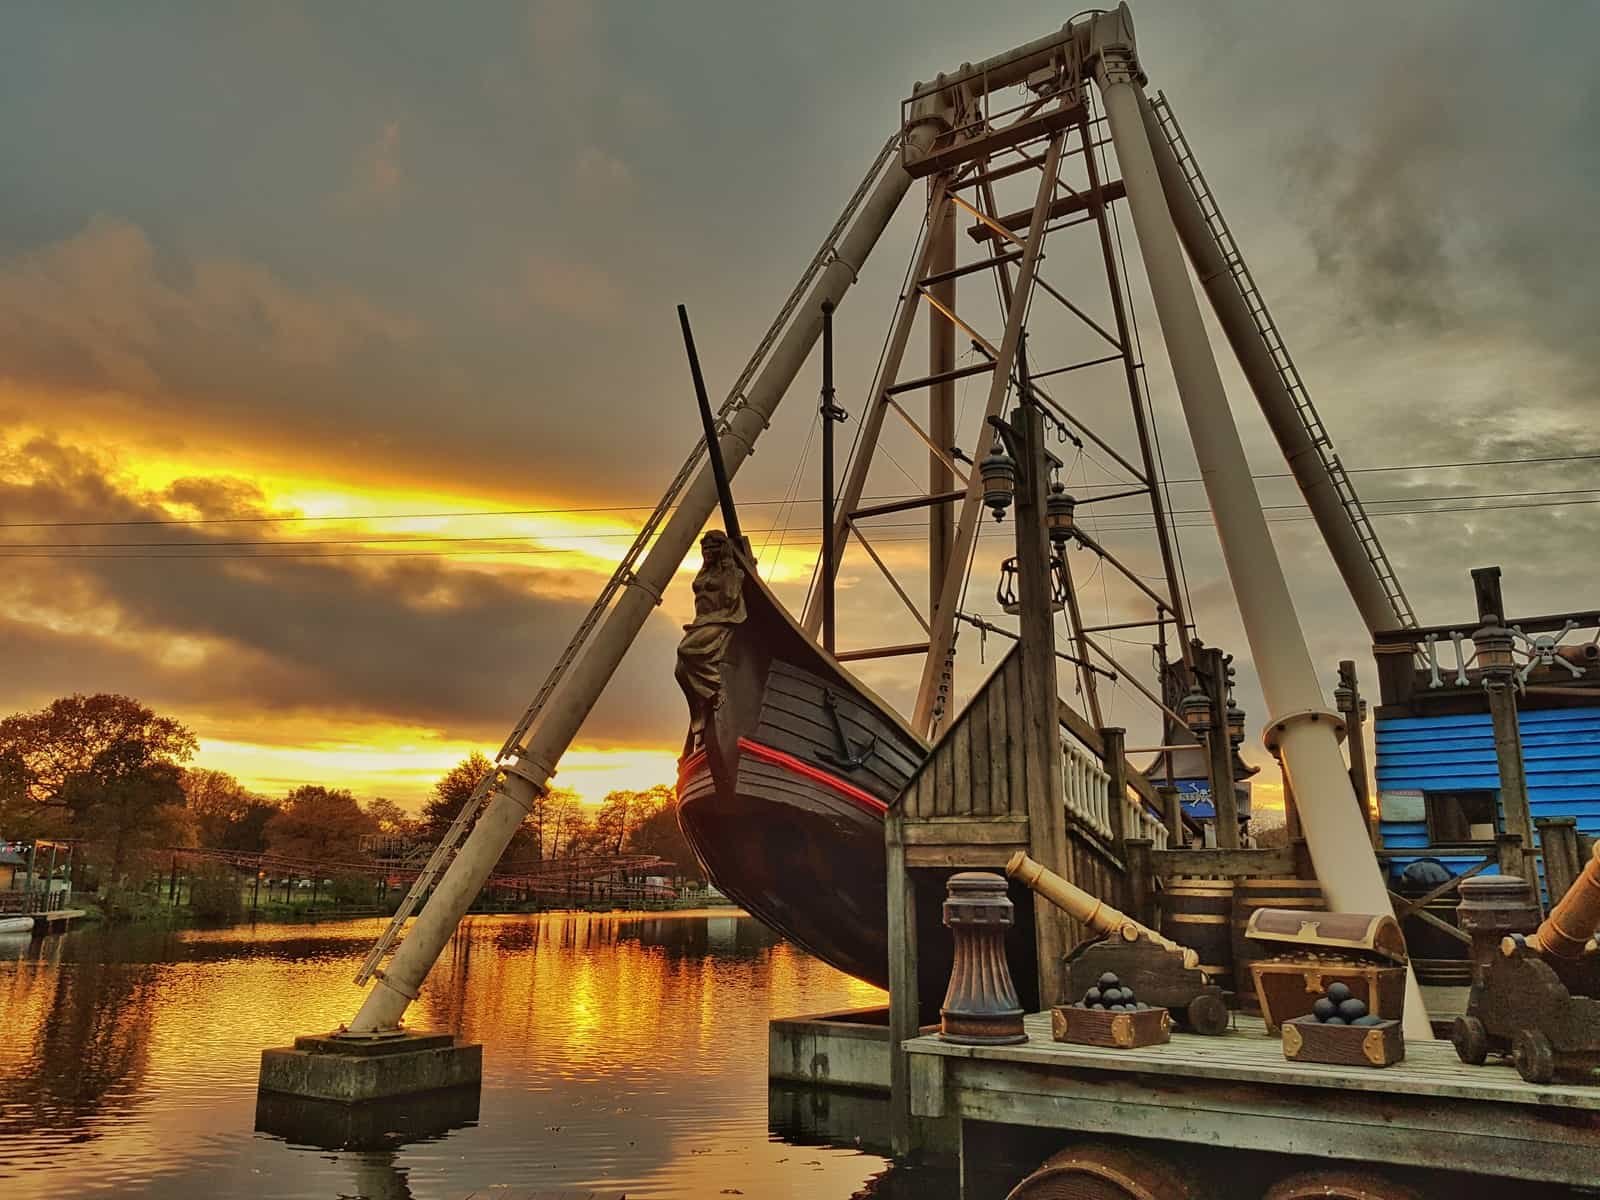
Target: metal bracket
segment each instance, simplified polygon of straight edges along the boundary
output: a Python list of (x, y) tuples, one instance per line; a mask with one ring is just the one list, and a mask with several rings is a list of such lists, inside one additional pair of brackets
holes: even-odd
[(1339, 741), (1345, 740), (1346, 726), (1343, 716), (1327, 710), (1305, 709), (1273, 718), (1264, 728), (1262, 737), (1265, 748), (1274, 755), (1278, 754), (1282, 735), (1295, 725), (1305, 722), (1330, 722)]
[(624, 587), (636, 587), (643, 591), (653, 599), (656, 606), (660, 606), (664, 602), (663, 592), (640, 578), (636, 573), (629, 569), (622, 573), (622, 583)]

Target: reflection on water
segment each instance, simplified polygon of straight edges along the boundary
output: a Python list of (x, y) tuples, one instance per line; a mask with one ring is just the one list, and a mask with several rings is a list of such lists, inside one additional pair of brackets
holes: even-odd
[[(489, 1187), (607, 1189), (638, 1197), (891, 1195), (905, 1186), (871, 1153), (804, 1145), (807, 1119), (776, 1123), (792, 1141), (769, 1136), (765, 1022), (773, 1015), (877, 1004), (883, 994), (796, 951), (749, 918), (701, 913), (477, 917), (465, 924), (444, 954), (411, 1017), (412, 1027), (453, 1029), (485, 1045), (485, 1082), (478, 1111), (442, 1102), (422, 1129), (346, 1129), (308, 1110), (309, 1129), (263, 1119), (283, 1136), (254, 1132), (259, 1049), (332, 1027), (355, 1011), (360, 995), (350, 975), (380, 927), (376, 921), (192, 931), (86, 929), (37, 943), (0, 943), (0, 1193), (8, 1200), (68, 1193), (141, 1196), (458, 1197)], [(862, 1148), (882, 1145), (882, 1107), (867, 1103), (859, 1116)], [(918, 1200), (937, 1200), (939, 1189), (922, 1180)], [(318, 1149), (378, 1143), (378, 1150)]]

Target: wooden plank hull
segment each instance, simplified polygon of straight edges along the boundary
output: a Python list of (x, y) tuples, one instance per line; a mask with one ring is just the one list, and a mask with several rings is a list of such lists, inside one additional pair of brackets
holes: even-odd
[[(752, 571), (744, 583), (746, 619), (734, 629), (720, 665), (722, 699), (679, 760), (679, 825), (711, 879), (725, 894), (797, 945), (840, 970), (882, 988), (888, 985), (887, 900), (884, 817), (928, 754), (928, 746), (882, 701), (804, 634)], [(948, 983), (952, 945), (941, 921), (947, 871), (917, 872), (917, 919), (920, 936), (919, 997), (926, 1017), (936, 1014)], [(1008, 942), (1019, 993), (1036, 1004), (1037, 986), (1031, 971), (1015, 970), (1032, 959), (1032, 904), (1022, 899)]]

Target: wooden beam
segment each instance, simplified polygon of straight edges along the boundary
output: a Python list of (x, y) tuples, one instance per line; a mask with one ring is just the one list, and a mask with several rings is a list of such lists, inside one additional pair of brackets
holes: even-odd
[(1054, 107), (1036, 115), (1020, 119), (1007, 126), (980, 136), (956, 141), (905, 164), (905, 169), (915, 179), (954, 169), (971, 160), (991, 156), (1003, 150), (1056, 133), (1079, 122), (1085, 116), (1085, 107), (1081, 103)]
[[(1125, 198), (1126, 190), (1122, 180), (1114, 180), (1098, 189), (1087, 189), (1053, 202), (1045, 219), (1050, 220), (1085, 211), (1101, 203), (1107, 203)], [(994, 218), (995, 223), (1013, 231), (1026, 227), (1031, 218), (1031, 210), (1020, 210)], [(998, 240), (1001, 236), (986, 224), (979, 223), (968, 227), (967, 234), (973, 241)]]
[(1151, 853), (1152, 870), (1159, 877), (1182, 875), (1239, 877), (1250, 876), (1289, 876), (1294, 872), (1294, 858), (1290, 848), (1286, 846), (1254, 849), (1204, 849), (1156, 850)]

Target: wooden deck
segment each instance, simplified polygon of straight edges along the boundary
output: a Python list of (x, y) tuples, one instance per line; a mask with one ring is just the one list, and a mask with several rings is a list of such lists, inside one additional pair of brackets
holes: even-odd
[(1134, 1137), (1154, 1138), (1218, 1147), (1429, 1167), (1572, 1185), (1594, 1183), (1600, 1155), (1600, 1084), (1528, 1085), (1507, 1065), (1461, 1065), (1449, 1042), (1409, 1042), (1405, 1062), (1380, 1070), (1291, 1063), (1257, 1018), (1238, 1017), (1235, 1031), (1217, 1038), (1175, 1033), (1168, 1045), (1123, 1051), (1053, 1043), (1047, 1013), (1027, 1017), (1029, 1043), (1005, 1047), (956, 1046), (927, 1035), (908, 1042), (912, 1114)]

